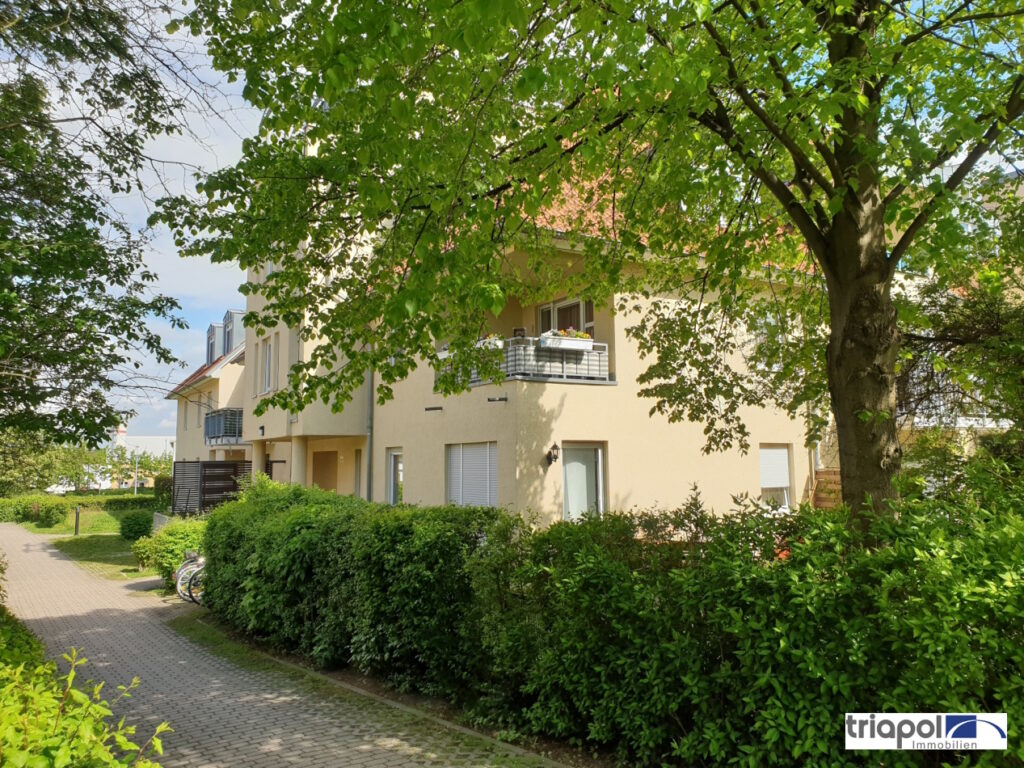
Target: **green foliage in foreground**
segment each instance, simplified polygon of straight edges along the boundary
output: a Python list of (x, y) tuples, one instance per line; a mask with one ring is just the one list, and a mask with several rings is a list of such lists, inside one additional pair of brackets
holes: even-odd
[(202, 549), (206, 520), (194, 519), (174, 519), (151, 536), (142, 536), (132, 546), (132, 551), (138, 560), (140, 566), (144, 568), (149, 567), (155, 568), (168, 586), (173, 586), (172, 576), (174, 572), (183, 561), (186, 551)]
[[(171, 729), (165, 722), (158, 725), (153, 735), (146, 739), (136, 738), (136, 727), (114, 719), (108, 702), (101, 697), (102, 685), (87, 684), (84, 688), (75, 683), (81, 668), (87, 662), (73, 650), (63, 657), (71, 668), (66, 675), (57, 676), (55, 664), (45, 662), (41, 643), (0, 604), (0, 724), (0, 761), (5, 765), (38, 768), (87, 767), (136, 768), (160, 768), (147, 756), (162, 753), (161, 734)], [(130, 686), (119, 686), (117, 699), (128, 697), (139, 682), (136, 678)], [(5, 564), (0, 560), (0, 577)]]
[[(843, 749), (842, 716), (849, 711), (1024, 711), (1024, 516), (1024, 485), (991, 462), (973, 471), (972, 491), (935, 498), (909, 498), (864, 535), (851, 530), (844, 509), (769, 516), (747, 504), (726, 519), (707, 515), (696, 497), (683, 509), (660, 515), (615, 515), (534, 531), (524, 520), (493, 510), (454, 508), (385, 508), (319, 491), (260, 482), (211, 514), (206, 531), (206, 600), (215, 614), (256, 638), (324, 664), (348, 664), (400, 686), (449, 697), (478, 717), (516, 730), (614, 749), (631, 764), (857, 766), (878, 761)], [(969, 764), (994, 765), (1024, 757), (1018, 718), (1010, 717), (1010, 753), (977, 753)], [(967, 764), (967, 756), (897, 754), (892, 765)]]

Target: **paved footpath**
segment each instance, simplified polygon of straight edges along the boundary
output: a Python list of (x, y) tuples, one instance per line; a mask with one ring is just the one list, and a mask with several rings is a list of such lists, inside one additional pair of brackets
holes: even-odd
[(142, 685), (116, 709), (139, 726), (138, 735), (148, 734), (159, 721), (167, 719), (175, 730), (164, 737), (165, 755), (159, 761), (168, 768), (255, 768), (281, 766), (378, 768), (416, 766), (504, 766), (508, 768), (531, 768), (553, 764), (532, 755), (369, 697), (332, 686), (327, 693), (304, 682), (301, 676), (276, 669), (245, 669), (214, 655), (173, 631), (165, 623), (188, 608), (140, 591), (139, 583), (104, 580), (85, 571), (39, 536), (13, 524), (0, 524), (0, 547), (9, 561), (7, 576), (8, 607), (43, 641), (54, 659), (74, 645), (90, 660), (82, 675), (106, 682), (106, 694), (138, 675)]

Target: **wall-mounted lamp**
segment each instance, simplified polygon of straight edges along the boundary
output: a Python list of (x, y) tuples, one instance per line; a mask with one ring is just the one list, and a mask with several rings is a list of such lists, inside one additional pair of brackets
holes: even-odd
[(490, 403), (499, 402), (508, 402), (508, 397), (506, 394), (505, 396), (493, 397), (488, 397), (486, 401)]
[(428, 406), (423, 409), (427, 412), (432, 412), (441, 411), (443, 410), (443, 406)]
[(258, 427), (258, 433), (260, 437), (264, 436), (264, 425), (263, 427), (262, 425)]
[(559, 446), (555, 442), (547, 452), (547, 461), (549, 465), (551, 465), (559, 460), (560, 452)]

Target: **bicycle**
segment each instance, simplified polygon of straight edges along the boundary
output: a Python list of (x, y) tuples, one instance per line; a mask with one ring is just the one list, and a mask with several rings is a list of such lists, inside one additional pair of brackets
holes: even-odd
[(177, 595), (183, 600), (188, 600), (200, 604), (202, 592), (201, 588), (202, 580), (198, 579), (196, 583), (195, 598), (193, 595), (193, 591), (190, 587), (193, 578), (197, 573), (201, 573), (206, 560), (195, 551), (186, 552), (186, 559), (175, 572), (174, 578)]
[(205, 569), (205, 563), (202, 563), (197, 570), (193, 573), (189, 579), (187, 587), (187, 593), (190, 600), (198, 605), (202, 605), (203, 589), (203, 576)]

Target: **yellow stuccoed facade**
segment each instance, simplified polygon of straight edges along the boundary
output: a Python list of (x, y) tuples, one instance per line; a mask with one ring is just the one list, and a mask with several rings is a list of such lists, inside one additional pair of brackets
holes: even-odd
[[(434, 393), (434, 372), (424, 364), (394, 387), (394, 399), (381, 406), (373, 404), (368, 380), (338, 414), (318, 402), (295, 416), (273, 409), (259, 418), (252, 413), (260, 398), (286, 385), (289, 365), (305, 356), (304, 343), (295, 332), (282, 325), (260, 337), (246, 329), (243, 440), (252, 445), (253, 471), (267, 471), (276, 480), (318, 486), (383, 502), (397, 500), (425, 505), (484, 498), (499, 506), (534, 516), (541, 525), (575, 515), (581, 503), (607, 510), (670, 508), (682, 504), (696, 484), (706, 505), (722, 514), (731, 510), (733, 494), (761, 495), (767, 451), (773, 452), (776, 478), (782, 471), (789, 502), (804, 500), (813, 481), (813, 457), (804, 446), (804, 424), (775, 409), (747, 409), (743, 415), (750, 434), (751, 451), (704, 454), (703, 424), (671, 423), (662, 415), (649, 415), (651, 401), (638, 396), (637, 378), (647, 366), (626, 331), (630, 319), (599, 308), (593, 313), (593, 338), (606, 357), (597, 377), (571, 380), (507, 380), (500, 384), (482, 383), (461, 394), (447, 397)], [(542, 308), (557, 309), (562, 299), (547, 305), (523, 307), (512, 301), (492, 323), (492, 330), (532, 360), (542, 328)], [(452, 462), (462, 462), (462, 446), (474, 450), (476, 494), (455, 485), (471, 483), (452, 473)], [(249, 310), (258, 309), (260, 297), (248, 296)], [(560, 458), (549, 462), (549, 450), (557, 446)], [(578, 362), (582, 352), (567, 357)]]

